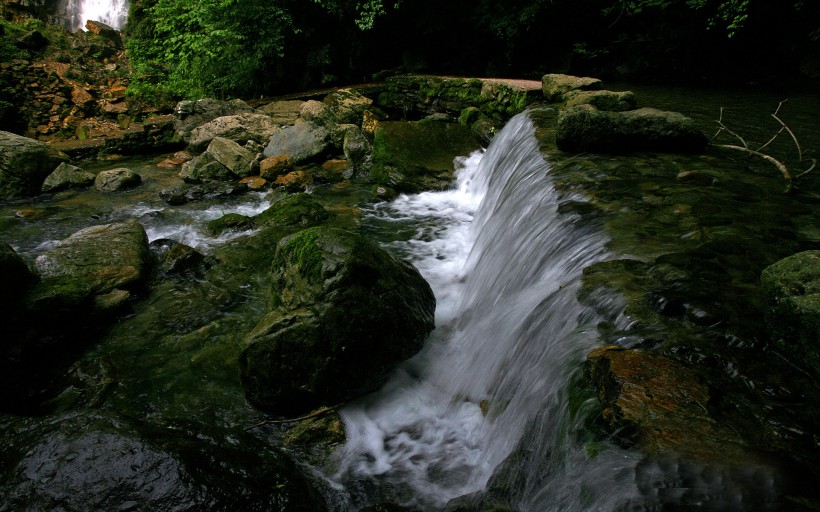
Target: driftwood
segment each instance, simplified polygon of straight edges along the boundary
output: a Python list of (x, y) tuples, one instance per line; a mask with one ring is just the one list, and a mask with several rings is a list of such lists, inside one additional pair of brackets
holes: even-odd
[(719, 128), (713, 139), (713, 140), (723, 132), (725, 132), (739, 140), (742, 145), (741, 146), (730, 144), (715, 144), (718, 147), (735, 150), (759, 157), (773, 164), (780, 172), (783, 176), (786, 183), (784, 193), (788, 193), (792, 190), (795, 180), (800, 178), (813, 170), (816, 166), (816, 159), (809, 159), (811, 165), (805, 170), (794, 176), (785, 163), (762, 151), (775, 141), (784, 131), (789, 134), (796, 147), (798, 154), (798, 163), (803, 165), (804, 161), (803, 152), (799, 142), (796, 136), (789, 126), (778, 116), (780, 109), (787, 100), (779, 101), (776, 111), (771, 116), (782, 126), (766, 143), (756, 149), (752, 149), (744, 138), (736, 132), (727, 127), (723, 121), (723, 116), (724, 108), (720, 107), (720, 116), (717, 122)]

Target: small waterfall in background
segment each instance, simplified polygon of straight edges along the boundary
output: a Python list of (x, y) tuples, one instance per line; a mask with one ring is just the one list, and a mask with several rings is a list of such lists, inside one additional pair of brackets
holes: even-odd
[[(558, 196), (548, 177), (549, 165), (542, 156), (528, 115), (519, 114), (500, 132), (483, 155), (477, 153), (461, 161), (456, 189), (402, 197), (374, 208), (367, 222), (387, 233), (416, 228), (411, 240), (392, 243), (391, 249), (414, 262), (432, 285), (438, 299), (437, 327), (423, 352), (403, 367), (381, 391), (341, 410), (349, 442), (338, 452), (332, 479), (350, 492), (350, 509), (385, 500), (426, 508), (440, 508), (451, 499), (487, 488), (491, 475), (497, 485), (504, 477), (492, 475), (501, 465), (515, 490), (507, 495), (522, 510), (584, 510), (593, 505), (611, 511), (635, 486), (611, 481), (628, 477), (637, 462), (634, 456), (616, 447), (599, 454), (591, 464), (582, 444), (572, 441), (568, 392), (578, 375), (586, 354), (596, 344), (595, 316), (576, 301), (582, 268), (605, 257), (605, 238), (593, 227), (577, 222), (579, 218), (557, 214)], [(580, 490), (580, 478), (602, 489)], [(519, 464), (511, 454), (525, 453)]]
[(128, 0), (60, 0), (55, 15), (65, 27), (72, 31), (85, 30), (85, 25), (88, 20), (99, 21), (119, 31), (124, 27), (127, 20), (129, 5)]

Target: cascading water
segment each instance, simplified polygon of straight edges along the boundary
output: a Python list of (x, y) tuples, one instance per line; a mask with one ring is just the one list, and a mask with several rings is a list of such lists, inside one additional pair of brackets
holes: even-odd
[[(394, 231), (409, 223), (422, 226), (410, 242), (395, 242), (392, 248), (412, 260), (430, 282), (438, 299), (437, 328), (425, 350), (401, 369), (380, 392), (342, 410), (349, 441), (339, 453), (334, 479), (349, 490), (352, 509), (382, 499), (427, 508), (440, 508), (452, 498), (484, 489), (493, 473), (527, 436), (530, 463), (514, 471), (516, 491), (509, 497), (523, 510), (581, 510), (581, 494), (573, 482), (579, 467), (604, 483), (636, 463), (630, 455), (615, 448), (589, 465), (582, 446), (571, 448), (567, 390), (577, 375), (583, 358), (595, 342), (594, 318), (575, 298), (582, 269), (605, 256), (605, 240), (596, 230), (557, 213), (558, 198), (548, 176), (549, 166), (541, 155), (529, 118), (523, 113), (507, 123), (483, 156), (476, 154), (463, 161), (456, 190), (402, 197), (371, 212), (370, 223)], [(617, 497), (608, 490), (595, 498), (600, 505), (625, 498), (631, 489), (625, 488)]]
[(119, 31), (124, 27), (127, 20), (129, 5), (128, 0), (61, 0), (57, 10), (56, 16), (63, 21), (63, 25), (70, 30), (84, 30), (86, 22), (90, 20), (99, 21)]

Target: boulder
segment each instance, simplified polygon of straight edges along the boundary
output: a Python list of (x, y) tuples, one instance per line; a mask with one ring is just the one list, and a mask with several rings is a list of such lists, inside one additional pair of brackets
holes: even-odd
[(588, 77), (581, 77), (559, 74), (547, 74), (542, 77), (542, 91), (547, 102), (559, 102), (564, 100), (566, 94), (572, 91), (583, 91), (596, 90), (601, 88), (602, 83), (599, 79)]
[(694, 370), (663, 356), (640, 350), (625, 350), (611, 345), (594, 349), (588, 356), (589, 372), (603, 407), (601, 415), (606, 426), (624, 445), (636, 445), (646, 452), (654, 454), (673, 454), (687, 456), (696, 460), (721, 462), (749, 460), (742, 456), (745, 444), (734, 430), (716, 421), (709, 413), (710, 390)]
[(310, 122), (329, 129), (334, 125), (338, 123), (338, 119), (335, 114), (325, 103), (314, 100), (308, 100), (302, 104), (299, 110), (299, 119), (303, 121)]
[(166, 202), (171, 205), (181, 205), (189, 202), (208, 199), (212, 199), (235, 196), (243, 193), (248, 190), (248, 185), (240, 182), (234, 182), (211, 181), (200, 184), (191, 184), (181, 185), (164, 189), (160, 191), (160, 197)]
[(616, 92), (603, 90), (591, 91), (581, 91), (578, 90), (569, 92), (565, 95), (566, 99), (565, 107), (570, 107), (578, 105), (589, 104), (601, 111), (623, 111), (634, 110), (637, 106), (637, 102), (634, 94), (630, 91)]
[(255, 113), (244, 113), (240, 114), (219, 117), (197, 127), (192, 130), (188, 142), (192, 151), (199, 152), (205, 150), (214, 138), (218, 137), (228, 139), (239, 144), (245, 144), (249, 141), (254, 141), (258, 143), (266, 143), (279, 127), (268, 115)]
[(11, 246), (6, 243), (0, 243), (0, 280), (3, 284), (2, 291), (0, 291), (0, 307), (4, 308), (0, 314), (0, 318), (4, 318), (6, 311), (6, 307), (18, 301), (26, 289), (36, 281), (36, 276), (29, 268), (25, 261), (17, 254)]
[(185, 244), (169, 239), (159, 239), (151, 242), (148, 246), (152, 252), (155, 262), (154, 269), (154, 275), (161, 277), (177, 274), (182, 274), (188, 271), (196, 270), (202, 267), (205, 260), (205, 256), (193, 248)]
[(141, 176), (132, 170), (125, 168), (117, 168), (100, 172), (96, 177), (94, 181), (94, 185), (97, 190), (104, 192), (111, 192), (123, 190), (138, 186), (141, 182)]
[(286, 174), (292, 170), (293, 163), (288, 155), (279, 155), (266, 158), (260, 162), (260, 176), (267, 180), (273, 180), (282, 175)]
[(217, 100), (209, 98), (204, 98), (196, 101), (181, 101), (176, 105), (175, 110), (174, 128), (177, 135), (185, 142), (189, 142), (193, 130), (199, 126), (220, 117), (244, 113), (252, 113), (253, 109), (243, 101), (238, 99), (227, 101)]
[(119, 32), (112, 27), (99, 21), (87, 20), (85, 27), (90, 32), (112, 42), (116, 48), (122, 48), (122, 40)]
[(206, 153), (211, 155), (215, 161), (220, 163), (233, 174), (241, 178), (253, 175), (258, 172), (258, 162), (256, 162), (256, 154), (242, 147), (236, 142), (232, 140), (220, 137), (216, 137), (210, 142)]
[(373, 146), (362, 130), (357, 127), (353, 127), (346, 132), (343, 144), (343, 149), (345, 156), (353, 167), (355, 175), (359, 175), (368, 176), (372, 165), (373, 157)]
[(256, 112), (269, 116), (276, 125), (293, 125), (299, 117), (300, 110), (304, 102), (300, 100), (282, 100), (272, 102), (261, 106), (256, 109)]
[(778, 351), (790, 361), (813, 372), (816, 376), (820, 376), (820, 251), (812, 250), (798, 253), (781, 260), (764, 269), (761, 275), (761, 283), (765, 298), (765, 321), (770, 340)]
[(364, 112), (372, 105), (373, 101), (356, 91), (348, 89), (341, 89), (328, 94), (322, 101), (334, 115), (338, 123), (349, 123), (358, 125), (362, 124)]
[(236, 213), (228, 213), (219, 218), (208, 222), (207, 227), (208, 232), (214, 236), (219, 236), (226, 232), (245, 231), (255, 228), (255, 223), (252, 218)]
[(71, 188), (82, 188), (87, 187), (94, 183), (96, 176), (92, 173), (84, 171), (78, 167), (63, 162), (50, 174), (46, 178), (41, 189), (43, 193), (55, 192)]
[(304, 192), (308, 190), (313, 183), (313, 180), (311, 174), (303, 170), (297, 170), (278, 177), (274, 181), (275, 184), (282, 187), (289, 193)]
[(206, 152), (183, 164), (179, 175), (186, 183), (195, 184), (217, 181), (229, 181), (234, 180), (237, 176), (216, 159), (213, 154)]
[(330, 131), (315, 123), (300, 120), (292, 126), (283, 127), (271, 137), (264, 151), (264, 157), (271, 157), (285, 154), (291, 158), (294, 164), (302, 163), (324, 155), (330, 147)]
[(693, 120), (679, 113), (647, 108), (623, 112), (611, 112), (601, 111), (590, 105), (578, 105), (562, 111), (559, 117), (556, 132), (556, 145), (563, 151), (574, 153), (586, 152), (605, 153), (624, 153), (634, 151), (676, 152), (691, 153), (702, 151), (708, 143), (706, 136), (698, 129)]
[(338, 229), (320, 226), (302, 231), (280, 240), (273, 263), (272, 309), (244, 339), (240, 363), (242, 382), (248, 399), (254, 406), (281, 414), (300, 414), (322, 404), (334, 404), (374, 389), (381, 384), (391, 369), (420, 350), (426, 337), (434, 327), (435, 298), (429, 286), (412, 265), (393, 256), (358, 234)]
[(151, 260), (147, 236), (143, 227), (135, 221), (115, 224), (99, 225), (83, 229), (62, 240), (54, 247), (35, 259), (35, 268), (43, 278), (72, 278), (85, 284), (95, 294), (105, 294), (117, 288), (131, 289), (142, 285), (148, 276)]
[(45, 143), (8, 132), (0, 131), (0, 199), (11, 199), (35, 195), (41, 192), (43, 181), (62, 162), (68, 160), (66, 156), (54, 151)]

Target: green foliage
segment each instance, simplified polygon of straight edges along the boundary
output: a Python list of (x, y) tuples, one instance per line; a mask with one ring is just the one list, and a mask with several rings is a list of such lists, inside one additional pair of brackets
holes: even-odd
[(635, 16), (654, 11), (668, 11), (681, 9), (693, 11), (704, 17), (703, 21), (706, 27), (710, 29), (725, 28), (728, 37), (732, 37), (743, 28), (749, 16), (749, 0), (623, 0), (604, 9), (604, 15)]

